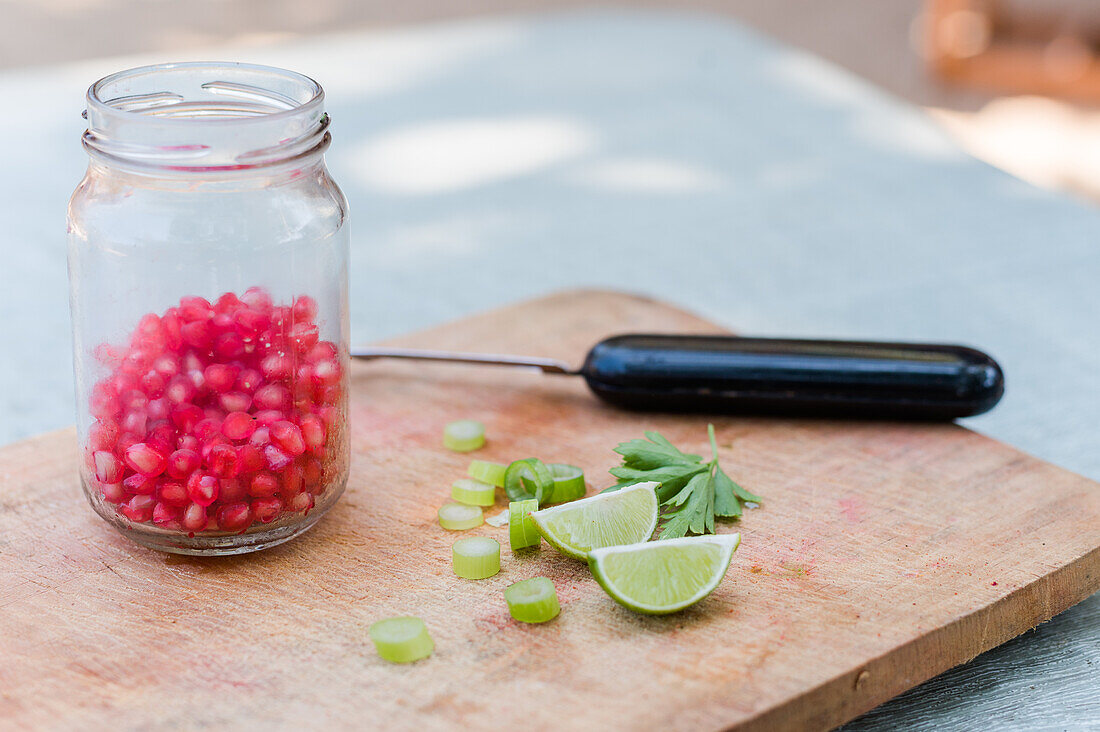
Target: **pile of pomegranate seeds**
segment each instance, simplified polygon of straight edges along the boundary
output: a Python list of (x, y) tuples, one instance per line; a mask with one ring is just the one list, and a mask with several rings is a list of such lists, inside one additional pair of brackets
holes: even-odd
[(319, 340), (316, 302), (303, 294), (289, 306), (275, 306), (266, 291), (252, 287), (240, 296), (227, 292), (212, 304), (201, 297), (185, 297), (161, 316), (150, 313), (141, 318), (127, 349), (100, 346), (95, 354), (112, 372), (94, 386), (89, 410), (94, 420), (86, 448), (86, 463), (103, 497), (132, 522), (148, 522), (192, 534), (203, 531), (243, 531), (253, 525), (270, 523), (286, 513), (308, 512), (338, 473), (343, 459), (333, 432), (341, 429), (342, 368), (336, 344)]

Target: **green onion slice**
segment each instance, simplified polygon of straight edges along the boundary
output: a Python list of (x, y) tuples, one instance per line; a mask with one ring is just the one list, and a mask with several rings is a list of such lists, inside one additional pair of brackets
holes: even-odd
[(504, 590), (504, 594), (511, 616), (518, 621), (529, 623), (540, 623), (549, 621), (560, 613), (560, 605), (553, 581), (545, 577), (536, 577), (515, 583)]
[(538, 503), (536, 499), (528, 499), (520, 501), (514, 501), (509, 504), (509, 537), (511, 549), (514, 551), (531, 547), (536, 547), (540, 545), (541, 539), (534, 521), (530, 516), (531, 512), (538, 510)]
[(508, 466), (504, 464), (480, 460), (471, 460), (468, 470), (468, 475), (475, 480), (495, 486), (503, 488), (505, 484), (505, 474)]
[(396, 663), (409, 663), (429, 656), (435, 647), (423, 621), (416, 617), (407, 616), (390, 618), (373, 623), (369, 629), (369, 634), (380, 656), (385, 660)]
[(464, 530), (476, 527), (483, 523), (483, 513), (480, 507), (450, 502), (439, 508), (437, 513), (440, 526), (447, 530)]
[(492, 506), (495, 501), (495, 486), (470, 479), (459, 479), (452, 484), (452, 498), (459, 503), (476, 506)]
[(584, 497), (586, 489), (583, 471), (578, 467), (572, 465), (552, 463), (547, 466), (550, 470), (553, 477), (553, 485), (552, 498), (554, 503), (561, 503), (578, 499)]
[(535, 498), (541, 506), (551, 502), (554, 484), (553, 476), (549, 469), (542, 461), (535, 458), (529, 458), (512, 462), (506, 470), (504, 488), (511, 502)]
[(445, 425), (443, 436), (443, 444), (445, 448), (458, 452), (469, 452), (482, 447), (485, 443), (485, 429), (482, 423), (471, 420), (458, 420)]
[(462, 578), (475, 580), (488, 578), (498, 573), (500, 569), (500, 544), (494, 539), (483, 537), (468, 537), (457, 540), (452, 546), (452, 563), (455, 574)]

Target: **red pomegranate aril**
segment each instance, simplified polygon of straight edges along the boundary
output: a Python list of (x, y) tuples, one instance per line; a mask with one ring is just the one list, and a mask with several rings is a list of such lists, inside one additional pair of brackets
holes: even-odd
[(98, 451), (93, 454), (96, 478), (100, 483), (107, 484), (112, 484), (121, 482), (124, 474), (124, 468), (122, 464), (119, 460), (113, 453), (105, 451)]
[(263, 384), (264, 378), (261, 372), (255, 369), (243, 369), (237, 377), (236, 386), (237, 390), (251, 395)]
[(230, 479), (224, 479), (220, 481), (218, 501), (224, 503), (234, 503), (247, 500), (249, 494), (247, 485), (235, 477)]
[(156, 421), (169, 419), (173, 407), (167, 398), (162, 397), (149, 401), (146, 408), (146, 412), (150, 420)]
[(288, 421), (279, 421), (272, 424), (269, 428), (272, 441), (285, 452), (293, 456), (297, 456), (305, 453), (306, 447), (301, 430), (298, 426)]
[(228, 313), (216, 313), (211, 319), (211, 326), (218, 334), (226, 333), (234, 329), (235, 323), (233, 316)]
[(167, 466), (167, 458), (148, 444), (138, 442), (125, 450), (125, 462), (135, 471), (147, 477), (155, 477), (163, 473)]
[(341, 373), (339, 365), (335, 360), (323, 360), (317, 362), (312, 366), (311, 375), (312, 382), (316, 385), (324, 387), (327, 386), (332, 386), (338, 383), (340, 379)]
[(153, 515), (153, 511), (156, 501), (152, 495), (135, 495), (119, 506), (119, 511), (131, 521), (137, 523), (142, 523), (150, 521)]
[(163, 502), (157, 502), (154, 506), (152, 514), (152, 519), (155, 524), (163, 526), (179, 520), (180, 516), (180, 510), (178, 506), (173, 506)]
[(116, 453), (120, 458), (124, 456), (127, 450), (134, 445), (142, 442), (143, 438), (132, 433), (124, 432), (119, 437), (116, 444)]
[(260, 427), (268, 427), (275, 422), (287, 419), (287, 415), (280, 410), (261, 410), (252, 414)]
[(177, 431), (171, 423), (167, 420), (147, 421), (146, 442), (155, 445), (161, 454), (168, 454), (172, 452), (177, 438)]
[(235, 315), (235, 319), (240, 333), (245, 337), (249, 339), (253, 338), (270, 326), (270, 318), (265, 314), (249, 309), (244, 309), (239, 311)]
[(120, 392), (120, 406), (125, 411), (139, 411), (144, 410), (149, 400), (146, 394), (141, 390), (137, 388), (130, 388)]
[(128, 412), (123, 418), (121, 425), (123, 431), (135, 434), (145, 435), (148, 416), (144, 411), (137, 411), (135, 412)]
[(294, 365), (293, 359), (289, 355), (281, 353), (273, 353), (264, 357), (260, 364), (260, 371), (267, 378), (273, 380), (283, 380), (288, 379), (293, 371)]
[(324, 446), (326, 438), (326, 428), (321, 418), (315, 415), (306, 415), (301, 418), (299, 424), (302, 437), (307, 448), (311, 450)]
[(176, 449), (184, 449), (193, 451), (197, 454), (201, 449), (201, 443), (195, 435), (188, 434), (180, 436), (177, 441)]
[(316, 413), (321, 419), (327, 428), (331, 429), (336, 422), (338, 415), (337, 409), (331, 405), (322, 405), (316, 409)]
[(165, 390), (164, 394), (171, 403), (177, 405), (185, 405), (191, 403), (197, 394), (197, 387), (186, 374), (177, 374), (171, 378)]
[(246, 353), (246, 348), (244, 340), (238, 333), (226, 333), (216, 337), (213, 348), (215, 355), (225, 360), (231, 360), (239, 358)]
[(211, 345), (213, 333), (213, 329), (209, 321), (203, 320), (185, 323), (181, 328), (181, 336), (184, 343), (199, 350), (207, 350)]
[(321, 461), (315, 458), (308, 458), (303, 465), (303, 477), (306, 488), (318, 487), (322, 483), (324, 469)]
[(287, 388), (279, 384), (268, 384), (257, 389), (253, 396), (253, 404), (260, 410), (270, 410), (285, 409), (290, 402), (290, 393)]
[(208, 506), (214, 503), (218, 498), (220, 487), (218, 478), (213, 475), (195, 471), (187, 482), (187, 492), (191, 501), (202, 506)]
[(267, 445), (263, 450), (266, 465), (273, 471), (280, 472), (289, 465), (293, 463), (293, 458), (285, 453), (277, 447), (273, 445)]
[(188, 321), (208, 320), (213, 316), (214, 312), (212, 307), (206, 299), (196, 296), (182, 297), (180, 301), (179, 313), (183, 320)]
[(170, 454), (168, 464), (166, 471), (169, 476), (178, 479), (186, 479), (196, 470), (201, 466), (201, 458), (198, 452), (192, 449), (180, 448)]
[(183, 510), (181, 523), (183, 528), (191, 532), (197, 532), (202, 531), (207, 528), (207, 510), (205, 506), (195, 503), (191, 503)]
[(300, 353), (306, 353), (318, 343), (319, 335), (319, 330), (317, 326), (311, 323), (299, 322), (290, 327), (289, 338), (296, 346)]
[(310, 349), (306, 355), (306, 361), (310, 363), (318, 363), (324, 361), (336, 361), (337, 353), (335, 346), (331, 342), (325, 341), (318, 343)]
[(292, 315), (295, 322), (306, 322), (314, 320), (318, 311), (316, 300), (308, 295), (301, 295), (294, 300), (292, 308)]
[(282, 511), (283, 505), (281, 500), (277, 498), (263, 498), (251, 501), (250, 506), (252, 516), (254, 520), (264, 524), (272, 522), (279, 516)]
[(171, 409), (170, 418), (180, 431), (189, 433), (193, 431), (198, 422), (204, 419), (204, 414), (202, 409), (192, 404), (181, 404)]
[(203, 372), (205, 385), (214, 392), (219, 393), (223, 393), (232, 389), (237, 377), (237, 369), (230, 365), (222, 363), (215, 363), (207, 366)]
[(259, 426), (249, 439), (248, 444), (257, 448), (261, 449), (271, 443), (268, 426)]
[(286, 510), (290, 512), (308, 512), (314, 505), (314, 497), (305, 490), (288, 498), (285, 502)]
[(141, 380), (143, 388), (148, 396), (155, 398), (159, 397), (163, 392), (167, 384), (167, 379), (155, 370), (151, 370), (144, 375)]
[(182, 346), (181, 327), (181, 321), (178, 312), (175, 308), (170, 308), (162, 319), (162, 324), (164, 327), (166, 347), (176, 352)]
[(154, 371), (166, 379), (178, 374), (180, 371), (180, 361), (178, 357), (172, 354), (165, 353), (158, 356), (153, 361), (152, 366)]
[(265, 462), (263, 454), (257, 447), (248, 444), (237, 447), (239, 468), (240, 474), (254, 473), (263, 469)]
[(104, 451), (111, 452), (117, 440), (120, 430), (118, 424), (112, 421), (105, 420), (93, 424), (90, 428), (88, 442), (89, 446), (92, 451)]
[(162, 481), (157, 485), (156, 492), (157, 497), (162, 501), (173, 505), (180, 506), (187, 505), (190, 501), (186, 486), (180, 482)]
[(257, 425), (255, 419), (244, 410), (230, 412), (226, 417), (222, 424), (222, 433), (227, 437), (233, 440), (246, 440), (255, 432)]
[(202, 441), (207, 441), (214, 435), (220, 435), (222, 424), (221, 419), (206, 417), (195, 424), (191, 431), (196, 437)]
[(249, 487), (249, 493), (252, 497), (261, 498), (268, 498), (274, 496), (279, 490), (280, 485), (277, 477), (271, 472), (263, 471), (255, 474), (252, 478)]
[(249, 526), (252, 522), (252, 518), (249, 504), (241, 502), (225, 505), (218, 509), (217, 516), (218, 525), (222, 530), (231, 531), (241, 530)]
[(214, 312), (218, 314), (233, 313), (244, 305), (242, 302), (233, 292), (226, 292), (217, 298), (213, 306)]
[(220, 478), (232, 478), (239, 474), (239, 464), (236, 447), (228, 444), (215, 444), (210, 450), (208, 456), (205, 457), (205, 461), (212, 473)]
[(234, 391), (223, 394), (219, 397), (219, 405), (227, 412), (247, 412), (251, 405), (252, 401), (252, 397), (244, 392), (238, 392)]
[(128, 492), (137, 495), (154, 495), (156, 488), (156, 479), (144, 476), (138, 473), (136, 473), (127, 477), (123, 482), (124, 489)]
[(291, 496), (303, 490), (304, 484), (304, 470), (298, 463), (292, 463), (284, 468), (281, 475), (281, 481), (280, 492), (285, 496)]
[(327, 386), (317, 392), (316, 401), (323, 405), (336, 405), (339, 401), (341, 397), (341, 392), (338, 386)]
[(128, 499), (130, 494), (126, 492), (121, 483), (114, 483), (112, 484), (105, 484), (100, 486), (100, 491), (104, 499), (111, 503), (118, 504)]
[(258, 312), (265, 313), (270, 313), (273, 306), (272, 300), (267, 291), (259, 287), (250, 287), (244, 292), (240, 298), (241, 302), (247, 305), (252, 309)]

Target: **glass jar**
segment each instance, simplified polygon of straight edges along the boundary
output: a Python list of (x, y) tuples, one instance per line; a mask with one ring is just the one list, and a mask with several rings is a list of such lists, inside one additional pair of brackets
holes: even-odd
[(87, 173), (74, 192), (68, 209), (69, 267), (82, 488), (95, 511), (127, 537), (154, 549), (185, 554), (236, 554), (274, 546), (307, 530), (339, 499), (348, 477), (347, 383), (348, 339), (347, 271), (349, 248), (346, 200), (326, 169), (323, 154), (330, 141), (322, 88), (308, 76), (255, 65), (194, 63), (151, 66), (119, 72), (98, 81), (88, 90), (84, 144), (90, 158)]

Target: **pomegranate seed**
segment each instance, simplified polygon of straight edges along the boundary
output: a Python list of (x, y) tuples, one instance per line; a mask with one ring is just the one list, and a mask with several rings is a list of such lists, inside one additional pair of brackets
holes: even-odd
[(156, 487), (156, 479), (148, 477), (135, 473), (126, 478), (123, 482), (123, 487), (127, 492), (138, 495), (154, 495)]
[(314, 320), (317, 314), (318, 310), (316, 301), (311, 296), (303, 295), (295, 299), (292, 306), (293, 318), (294, 322), (306, 322)]
[(181, 316), (184, 321), (190, 321), (207, 320), (213, 316), (214, 312), (212, 307), (208, 301), (201, 297), (185, 297), (181, 298), (179, 311)]
[(257, 471), (262, 470), (265, 464), (263, 454), (257, 447), (250, 445), (244, 445), (237, 448), (240, 474), (254, 473)]
[(253, 417), (243, 410), (241, 411), (234, 411), (228, 414), (222, 424), (222, 431), (225, 436), (233, 440), (247, 440), (255, 431), (257, 426)]
[(279, 480), (272, 472), (262, 471), (253, 476), (249, 486), (249, 494), (254, 497), (259, 498), (268, 498), (273, 496), (279, 491)]
[(303, 491), (288, 498), (285, 503), (286, 510), (290, 512), (308, 512), (314, 505), (314, 497), (308, 492)]
[(124, 472), (123, 465), (114, 454), (106, 451), (98, 451), (93, 454), (96, 479), (103, 484), (111, 484), (118, 483), (122, 480)]
[(136, 412), (130, 412), (125, 415), (121, 423), (121, 428), (126, 432), (143, 435), (146, 433), (147, 415), (143, 410)]
[(304, 470), (298, 463), (292, 463), (283, 469), (281, 479), (281, 493), (286, 496), (291, 496), (303, 490), (304, 484)]
[(191, 431), (192, 434), (202, 441), (208, 441), (214, 435), (220, 434), (222, 425), (221, 419), (206, 417), (195, 424)]
[(178, 479), (186, 479), (193, 472), (199, 468), (201, 464), (201, 459), (199, 453), (192, 449), (180, 448), (170, 454), (168, 464), (166, 471), (169, 476)]
[(287, 388), (279, 384), (272, 383), (261, 387), (256, 390), (253, 396), (253, 403), (259, 410), (266, 410), (285, 409), (290, 402), (290, 393)]
[(119, 507), (120, 512), (133, 522), (138, 523), (148, 522), (152, 519), (154, 507), (156, 500), (152, 495), (135, 495)]
[(207, 528), (207, 512), (204, 505), (196, 503), (192, 503), (184, 509), (182, 519), (182, 524), (184, 528), (191, 532), (198, 532)]
[(289, 334), (289, 338), (296, 346), (299, 352), (306, 353), (317, 344), (319, 336), (319, 330), (317, 326), (311, 323), (305, 322), (297, 322), (291, 328)]
[(307, 362), (312, 363), (318, 363), (322, 361), (335, 361), (337, 358), (337, 351), (335, 345), (327, 341), (317, 343), (314, 347), (312, 347), (306, 355)]
[(138, 389), (128, 389), (120, 393), (120, 405), (124, 411), (140, 411), (144, 410), (148, 403), (148, 398), (142, 390)]
[(180, 370), (180, 359), (171, 353), (165, 353), (160, 355), (153, 361), (152, 366), (154, 371), (166, 379), (178, 374)]
[(172, 451), (172, 447), (175, 443), (177, 438), (177, 430), (166, 420), (159, 420), (147, 422), (146, 442), (157, 447), (158, 451), (164, 454), (168, 454)]
[(315, 458), (311, 458), (306, 460), (303, 466), (303, 474), (304, 482), (307, 488), (311, 488), (321, 484), (324, 470), (321, 461)]
[(125, 452), (125, 461), (133, 470), (147, 477), (155, 477), (163, 473), (167, 466), (167, 458), (155, 449), (147, 444), (139, 442), (128, 447)]
[(298, 426), (288, 421), (279, 421), (272, 424), (269, 429), (273, 443), (290, 455), (297, 456), (305, 453), (306, 447), (301, 430)]
[(231, 360), (239, 358), (245, 354), (246, 350), (244, 339), (238, 333), (226, 333), (217, 337), (214, 342), (214, 353), (219, 357), (225, 360)]
[(197, 387), (187, 375), (177, 374), (170, 379), (164, 393), (167, 398), (172, 404), (183, 405), (190, 403), (195, 397), (197, 393)]
[(260, 370), (265, 377), (272, 380), (284, 380), (289, 378), (293, 370), (294, 366), (292, 358), (288, 355), (280, 353), (274, 353), (265, 357), (260, 364)]
[(209, 321), (200, 321), (188, 322), (181, 326), (181, 336), (184, 343), (200, 350), (207, 350), (211, 345), (213, 334), (213, 330)]
[(228, 392), (220, 396), (219, 401), (221, 407), (227, 412), (247, 412), (252, 402), (252, 397), (246, 393), (240, 392)]
[(266, 314), (250, 309), (245, 309), (237, 312), (235, 316), (239, 331), (242, 335), (249, 339), (253, 338), (270, 326), (270, 319)]
[(184, 449), (193, 451), (197, 453), (201, 448), (201, 443), (198, 438), (191, 434), (187, 434), (179, 437), (177, 441), (177, 449)]
[(152, 514), (152, 519), (155, 524), (163, 526), (179, 520), (180, 516), (180, 509), (176, 506), (172, 506), (164, 502), (157, 502), (154, 506)]
[(252, 395), (263, 383), (263, 376), (260, 371), (253, 369), (243, 369), (237, 379), (236, 386), (237, 390)]
[(117, 440), (120, 430), (117, 422), (104, 420), (93, 424), (89, 431), (89, 447), (94, 451), (105, 451), (110, 452)]
[(237, 378), (237, 369), (230, 365), (222, 363), (214, 363), (207, 366), (203, 372), (205, 385), (214, 392), (219, 393), (223, 393), (229, 391), (233, 386)]
[(181, 404), (171, 409), (170, 418), (180, 431), (185, 432), (192, 432), (199, 421), (201, 421), (204, 417), (203, 411), (198, 407), (192, 404)]
[(331, 429), (336, 422), (338, 414), (336, 408), (330, 405), (323, 405), (316, 410), (317, 416), (319, 416), (326, 427)]
[(263, 499), (252, 500), (250, 506), (252, 515), (255, 520), (265, 524), (271, 522), (277, 518), (282, 511), (283, 505), (281, 500), (277, 498), (261, 498)]
[(187, 482), (187, 492), (191, 501), (202, 506), (208, 506), (214, 503), (217, 499), (220, 487), (218, 479), (214, 476), (195, 471)]
[(306, 415), (300, 419), (300, 429), (306, 447), (312, 450), (325, 446), (326, 434), (326, 429), (324, 423), (321, 418), (315, 415)]
[(247, 499), (248, 495), (248, 488), (243, 482), (235, 478), (230, 479), (224, 479), (220, 481), (219, 495), (218, 500), (223, 503), (236, 503)]
[(264, 289), (257, 287), (249, 287), (243, 294), (240, 299), (245, 304), (255, 311), (263, 313), (270, 313), (273, 306), (271, 298)]
[(320, 390), (316, 400), (323, 405), (335, 405), (340, 401), (341, 392), (338, 386), (328, 386)]
[(100, 491), (106, 501), (116, 504), (122, 503), (130, 496), (119, 482), (112, 484), (105, 484), (100, 486)]
[(174, 351), (178, 350), (182, 346), (181, 327), (181, 321), (178, 312), (175, 308), (170, 308), (162, 319), (162, 324), (164, 327), (166, 347)]
[(143, 438), (133, 434), (133, 433), (124, 432), (118, 439), (116, 446), (117, 455), (124, 456), (127, 449), (133, 445), (142, 442)]
[(153, 398), (159, 397), (163, 392), (167, 383), (167, 379), (155, 370), (151, 370), (142, 377), (142, 385), (147, 395)]
[(340, 382), (341, 372), (339, 364), (334, 360), (327, 360), (327, 359), (315, 363), (312, 367), (311, 379), (314, 384), (320, 386), (332, 386)]
[(262, 410), (252, 414), (261, 427), (268, 427), (274, 422), (287, 419), (287, 415), (279, 410)]
[(293, 463), (293, 458), (280, 450), (279, 448), (273, 445), (267, 445), (263, 450), (265, 461), (268, 467), (272, 470), (278, 472), (282, 470)]
[(228, 292), (221, 295), (215, 302), (213, 308), (216, 314), (225, 314), (234, 312), (243, 306), (242, 302), (233, 292)]
[(162, 501), (173, 505), (180, 506), (187, 505), (190, 501), (186, 486), (182, 483), (166, 481), (158, 484), (156, 491), (157, 497)]
[(217, 513), (217, 520), (220, 528), (227, 531), (232, 531), (244, 529), (252, 523), (252, 518), (249, 504), (241, 502), (242, 503), (232, 503), (221, 507)]
[(145, 411), (150, 419), (156, 421), (169, 419), (173, 407), (167, 398), (163, 397), (149, 401)]
[(237, 451), (232, 445), (219, 443), (213, 445), (204, 459), (211, 472), (220, 478), (233, 478), (238, 474), (239, 466)]
[(262, 449), (270, 443), (269, 427), (260, 425), (249, 439), (249, 445)]

